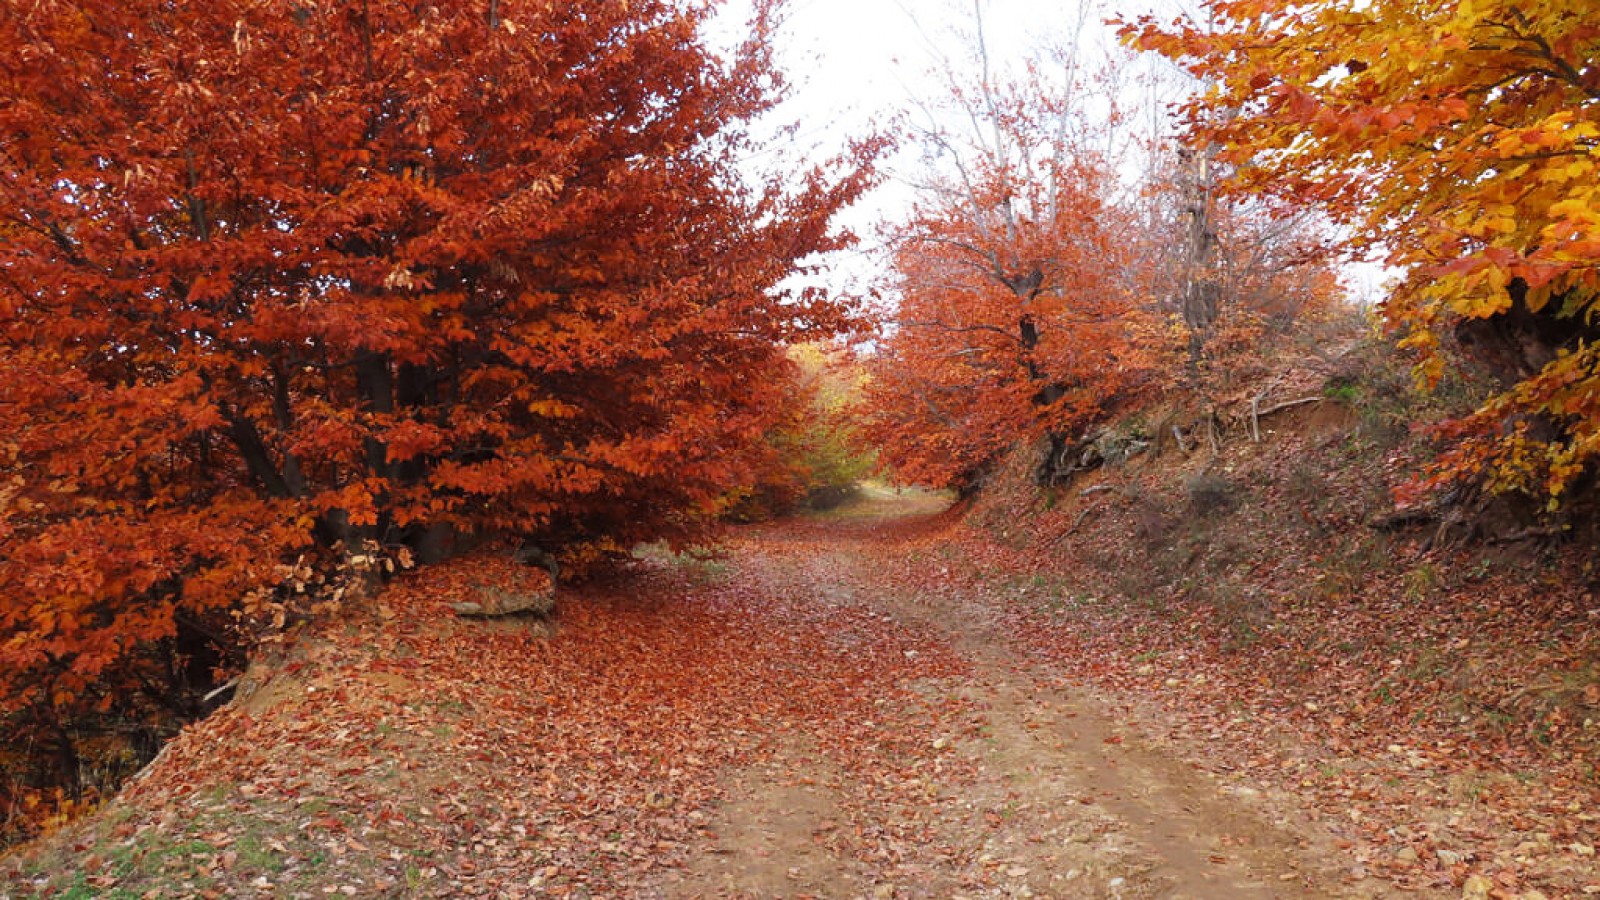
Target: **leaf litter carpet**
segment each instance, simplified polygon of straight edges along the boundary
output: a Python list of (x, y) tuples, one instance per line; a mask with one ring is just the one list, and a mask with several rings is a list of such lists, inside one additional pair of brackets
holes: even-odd
[(501, 560), (469, 559), (418, 574), (387, 590), (365, 610), (301, 635), (234, 704), (185, 732), (109, 809), (0, 863), (0, 896), (223, 897), (1174, 897), (1389, 897), (1392, 886), (1353, 867), (1336, 836), (1316, 820), (1191, 765), (1048, 660), (1015, 648), (1004, 617), (963, 591), (917, 588), (941, 577), (934, 561), (905, 551), (938, 540), (947, 523), (926, 502), (880, 496), (855, 515), (742, 529), (712, 561), (645, 553), (631, 570), (568, 594), (549, 634), (538, 623), (461, 621), (447, 611), (472, 586), (505, 577)]

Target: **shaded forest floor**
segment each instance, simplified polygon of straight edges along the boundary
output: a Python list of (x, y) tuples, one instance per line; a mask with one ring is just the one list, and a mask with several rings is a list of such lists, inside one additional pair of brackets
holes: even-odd
[[(568, 595), (556, 623), (459, 621), (446, 605), (475, 584), (505, 577), (503, 560), (469, 558), (404, 579), (367, 607), (301, 635), (283, 655), (257, 667), (235, 703), (188, 730), (106, 810), (0, 861), (0, 896), (1132, 897), (1580, 896), (1600, 892), (1600, 802), (1582, 722), (1556, 734), (1482, 733), (1478, 719), (1434, 717), (1431, 693), (1442, 693), (1477, 640), (1498, 664), (1482, 691), (1536, 667), (1586, 699), (1578, 668), (1594, 626), (1569, 595), (1487, 623), (1414, 591), (1391, 607), (1383, 590), (1326, 596), (1322, 613), (1302, 619), (1265, 600), (1248, 610), (1254, 635), (1241, 632), (1241, 607), (1211, 595), (1154, 601), (1164, 561), (1136, 541), (1142, 507), (1131, 502), (1099, 511), (1096, 529), (1059, 535), (1087, 506), (1040, 509), (1004, 489), (984, 507), (944, 513), (938, 498), (878, 490), (833, 515), (741, 529), (710, 559), (643, 551), (632, 569)], [(1312, 648), (1309, 623), (1334, 618), (1350, 648)], [(1428, 672), (1417, 667), (1412, 647), (1454, 648), (1457, 628), (1472, 637)], [(1525, 638), (1560, 626), (1563, 644), (1494, 645), (1501, 626)], [(1127, 593), (1089, 593), (1096, 578), (1132, 577)], [(1231, 569), (1212, 578), (1213, 592), (1242, 579)], [(1191, 573), (1208, 573), (1208, 549), (1188, 561)], [(1126, 545), (1130, 559), (1090, 558)], [(1131, 493), (1137, 471), (1113, 476)]]

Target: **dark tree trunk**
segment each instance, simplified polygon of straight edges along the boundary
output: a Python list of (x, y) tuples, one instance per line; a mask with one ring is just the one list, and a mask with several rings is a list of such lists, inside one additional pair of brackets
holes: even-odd
[[(363, 356), (356, 364), (357, 384), (363, 401), (370, 412), (391, 416), (395, 410), (394, 380), (389, 358), (384, 354), (370, 353)], [(391, 474), (387, 456), (387, 445), (370, 435), (365, 441), (368, 470), (378, 476), (387, 477)]]
[(1185, 277), (1181, 299), (1181, 312), (1189, 337), (1189, 364), (1196, 369), (1204, 357), (1212, 329), (1218, 317), (1221, 288), (1211, 270), (1218, 240), (1212, 226), (1213, 189), (1210, 170), (1212, 147), (1190, 156), (1190, 169), (1185, 187), (1185, 216), (1187, 220), (1185, 240)]
[(229, 434), (251, 474), (272, 497), (282, 499), (300, 496), (274, 463), (260, 434), (254, 423), (240, 413), (234, 412), (229, 415)]
[[(281, 366), (275, 366), (273, 386), (274, 390), (273, 405), (276, 422), (280, 434), (287, 436), (291, 433), (293, 426), (293, 419), (291, 407), (289, 377)], [(309, 492), (307, 483), (294, 454), (285, 449), (283, 453), (282, 477), (291, 496), (300, 497), (307, 496)]]
[(417, 562), (422, 565), (430, 565), (442, 562), (451, 556), (455, 539), (455, 530), (445, 522), (414, 526), (407, 536), (407, 545), (413, 550)]

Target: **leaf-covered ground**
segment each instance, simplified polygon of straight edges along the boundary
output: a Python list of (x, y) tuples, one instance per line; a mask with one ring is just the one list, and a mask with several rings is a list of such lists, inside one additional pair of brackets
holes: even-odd
[(1384, 436), (1395, 413), (1378, 397), (1351, 404), (1330, 398), (1265, 422), (1261, 442), (1235, 432), (1208, 448), (1162, 447), (1041, 494), (1026, 453), (1012, 459), (958, 526), (906, 554), (949, 572), (921, 589), (967, 597), (1000, 615), (1020, 652), (1063, 668), (1148, 727), (1157, 746), (1198, 763), (1227, 782), (1330, 827), (1352, 877), (1377, 878), (1402, 889), (1471, 897), (1538, 898), (1600, 896), (1600, 595), (1590, 531), (1562, 544), (1488, 532), (1471, 541), (1452, 540), (1444, 526), (1376, 529), (1417, 445)]
[(151, 897), (1212, 897), (1561, 896), (1597, 893), (1595, 784), (1582, 781), (1576, 764), (1448, 742), (1426, 721), (1398, 731), (1381, 715), (1350, 724), (1350, 685), (1376, 677), (1335, 671), (1316, 682), (1327, 693), (1300, 696), (1274, 680), (1276, 652), (1230, 653), (1204, 623), (1069, 595), (1032, 546), (1009, 544), (990, 517), (941, 514), (936, 500), (879, 492), (840, 516), (739, 530), (714, 560), (645, 552), (631, 571), (567, 596), (555, 624), (459, 621), (447, 606), (473, 585), (505, 578), (504, 561), (476, 557), (424, 572), (387, 591), (365, 610), (301, 636), (281, 658), (256, 669), (240, 700), (184, 734), (104, 812), (0, 862), (0, 896)]

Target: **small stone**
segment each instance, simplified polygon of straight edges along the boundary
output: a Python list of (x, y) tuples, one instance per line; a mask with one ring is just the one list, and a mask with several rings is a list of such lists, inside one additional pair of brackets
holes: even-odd
[(877, 885), (874, 889), (874, 897), (878, 900), (892, 900), (895, 894), (897, 888), (892, 884)]
[(1021, 878), (1026, 877), (1029, 873), (1029, 869), (1021, 866), (1015, 866), (1007, 869), (1007, 875), (1012, 878)]
[(1486, 876), (1479, 874), (1468, 876), (1464, 883), (1462, 896), (1463, 900), (1487, 900), (1495, 886), (1494, 882)]
[(944, 750), (949, 744), (949, 738), (941, 736), (933, 740), (932, 745), (933, 749), (937, 751)]
[(1400, 849), (1396, 854), (1396, 859), (1404, 863), (1414, 863), (1418, 861), (1419, 855), (1415, 848), (1407, 846)]
[(1447, 850), (1440, 850), (1436, 852), (1438, 860), (1441, 866), (1450, 867), (1457, 865), (1463, 861), (1463, 855), (1458, 852)]
[(1576, 842), (1571, 844), (1569, 849), (1575, 854), (1580, 856), (1591, 857), (1596, 856), (1596, 848), (1592, 845)]

